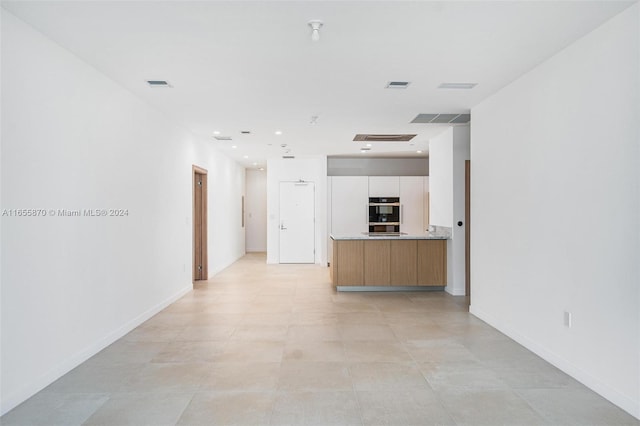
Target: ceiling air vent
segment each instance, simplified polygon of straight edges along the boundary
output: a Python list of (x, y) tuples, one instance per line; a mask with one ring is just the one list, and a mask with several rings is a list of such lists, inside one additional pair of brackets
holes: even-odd
[(230, 136), (214, 136), (215, 139), (221, 141), (231, 141), (232, 139), (232, 137)]
[(245, 130), (244, 130), (239, 133), (243, 134), (251, 134), (251, 131)]
[(154, 88), (165, 87), (172, 87), (167, 81), (163, 80), (147, 80), (147, 82), (149, 86)]
[(282, 158), (285, 159), (293, 159), (296, 157), (292, 155), (283, 155)]
[(478, 83), (442, 83), (437, 87), (440, 89), (470, 89), (474, 88), (477, 84)]
[(403, 81), (392, 81), (388, 82), (385, 88), (400, 89), (406, 89), (410, 83), (411, 82)]
[(402, 142), (409, 141), (414, 138), (417, 134), (356, 134), (353, 141), (381, 142)]
[(470, 122), (470, 114), (450, 114), (445, 113), (441, 114), (418, 114), (410, 123), (427, 124), (465, 124)]

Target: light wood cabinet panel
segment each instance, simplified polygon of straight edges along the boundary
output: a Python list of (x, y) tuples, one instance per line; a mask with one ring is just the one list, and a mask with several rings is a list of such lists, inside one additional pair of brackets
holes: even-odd
[(390, 241), (386, 240), (380, 241), (366, 241), (364, 245), (364, 285), (385, 286), (390, 285)]
[(356, 241), (339, 241), (334, 250), (335, 262), (334, 277), (334, 284), (341, 286), (356, 286), (364, 284), (364, 242), (360, 240)]
[(392, 240), (390, 243), (390, 284), (398, 286), (413, 286), (417, 285), (417, 240)]
[(417, 240), (417, 277), (418, 285), (423, 286), (442, 286), (446, 285), (446, 240)]

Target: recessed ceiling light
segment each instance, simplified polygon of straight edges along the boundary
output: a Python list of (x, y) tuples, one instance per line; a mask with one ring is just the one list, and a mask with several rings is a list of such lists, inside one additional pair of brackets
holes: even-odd
[(254, 162), (253, 165), (256, 166), (259, 164), (256, 162)]
[(388, 82), (385, 88), (392, 89), (406, 89), (410, 84), (410, 82), (406, 81), (392, 81)]
[(264, 168), (262, 167), (259, 168), (260, 171), (264, 171)]
[(275, 130), (275, 135), (282, 135), (282, 131), (278, 130), (276, 132)]
[(366, 146), (366, 147), (370, 147), (373, 145), (371, 143), (367, 143)]
[(232, 145), (231, 147), (232, 149), (236, 149), (237, 147), (237, 145)]
[(214, 131), (213, 134), (216, 135), (220, 135), (220, 131)]
[(146, 81), (149, 86), (155, 88), (162, 88), (160, 87), (168, 88), (173, 87), (167, 82), (169, 81), (161, 80), (148, 80)]
[(478, 83), (441, 83), (438, 87), (438, 88), (443, 89), (470, 89), (474, 88), (477, 84)]
[(424, 152), (421, 150), (418, 150), (415, 152), (419, 154), (422, 153)]
[(250, 157), (248, 155), (244, 155), (243, 157), (244, 159), (248, 159)]

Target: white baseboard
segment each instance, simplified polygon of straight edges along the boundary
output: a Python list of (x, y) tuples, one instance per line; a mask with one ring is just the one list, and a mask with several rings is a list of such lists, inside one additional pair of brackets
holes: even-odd
[(0, 409), (0, 415), (3, 415), (11, 410), (53, 382), (119, 339), (144, 322), (192, 290), (193, 286), (190, 282), (189, 284), (170, 297), (149, 309), (87, 347), (74, 354), (58, 365), (52, 368), (36, 380), (32, 382), (24, 384), (18, 391), (14, 392), (9, 395), (3, 394)]
[(472, 304), (469, 308), (469, 312), (539, 356), (586, 386), (603, 397), (640, 420), (640, 402), (621, 393), (575, 365), (568, 360), (556, 354), (552, 351), (542, 346), (508, 326), (503, 324), (498, 320), (489, 314), (477, 308)]

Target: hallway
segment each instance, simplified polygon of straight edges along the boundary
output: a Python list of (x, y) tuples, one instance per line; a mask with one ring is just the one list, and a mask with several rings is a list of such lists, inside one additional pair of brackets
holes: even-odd
[(1, 425), (260, 425), (385, 425), (638, 425), (638, 421), (467, 312), (465, 298), (438, 292), (383, 293), (336, 293), (329, 282), (328, 269), (314, 265), (266, 265), (264, 254), (249, 254), (207, 282), (197, 283), (195, 290), (4, 416)]

